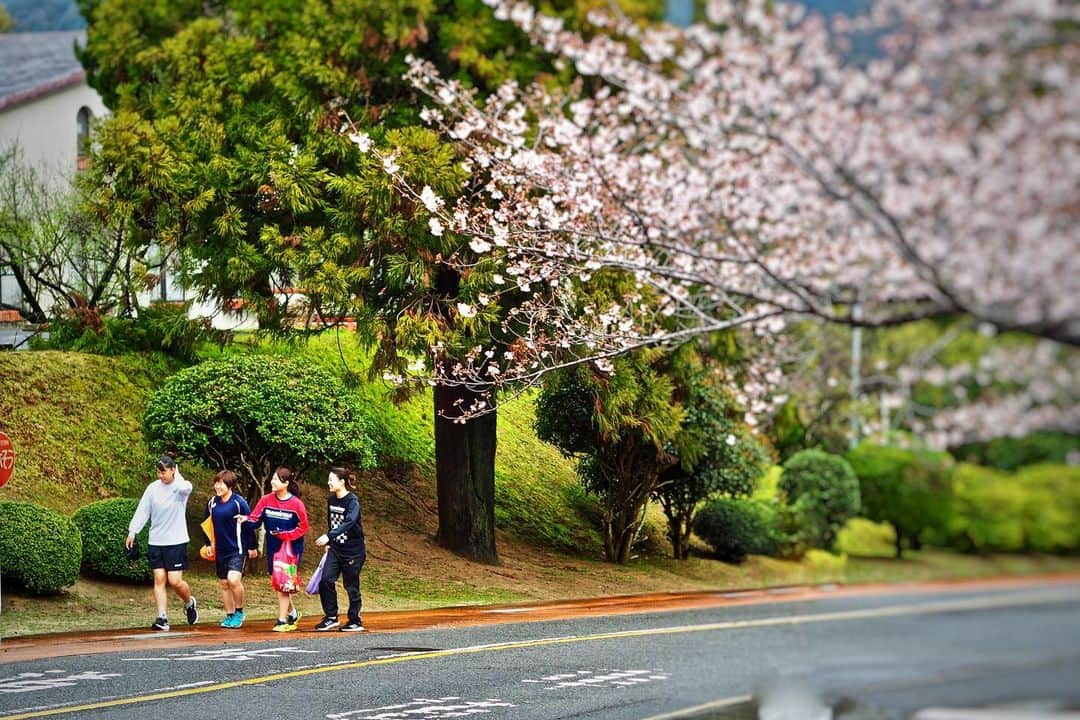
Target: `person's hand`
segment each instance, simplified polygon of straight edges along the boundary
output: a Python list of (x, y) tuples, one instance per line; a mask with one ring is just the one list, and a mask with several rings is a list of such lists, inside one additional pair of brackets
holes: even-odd
[(134, 542), (134, 537), (129, 535), (126, 539), (125, 542), (125, 549), (129, 549), (133, 546)]
[(268, 530), (268, 533), (273, 536), (276, 536), (280, 534), (280, 530)]
[(258, 557), (258, 553), (257, 549), (249, 549), (248, 554), (249, 558), (253, 559)]
[(329, 538), (327, 534), (323, 534), (318, 538), (316, 540), (316, 545), (320, 547), (326, 546), (329, 542)]
[(248, 521), (249, 517), (250, 516), (242, 514), (238, 514), (234, 516), (234, 518), (237, 522), (244, 522)]

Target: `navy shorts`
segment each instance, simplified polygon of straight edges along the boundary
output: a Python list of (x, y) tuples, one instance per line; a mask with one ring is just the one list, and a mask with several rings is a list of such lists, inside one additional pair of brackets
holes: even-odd
[(237, 552), (225, 557), (216, 556), (215, 561), (216, 570), (218, 579), (226, 579), (229, 572), (238, 572), (242, 574), (245, 568), (246, 558)]
[(151, 569), (160, 568), (170, 572), (175, 571), (180, 571), (188, 569), (187, 543), (169, 546), (161, 546), (149, 545), (147, 555), (148, 564)]

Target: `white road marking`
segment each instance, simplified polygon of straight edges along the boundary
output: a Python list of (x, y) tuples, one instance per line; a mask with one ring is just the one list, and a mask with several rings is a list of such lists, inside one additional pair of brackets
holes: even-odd
[(277, 657), (281, 655), (293, 653), (298, 654), (318, 654), (317, 650), (306, 650), (295, 647), (248, 649), (241, 647), (210, 650), (201, 650), (188, 653), (177, 653), (162, 657), (151, 657), (121, 658), (122, 661), (137, 662), (164, 661), (221, 661), (242, 662), (258, 658)]
[(586, 687), (596, 687), (607, 685), (618, 687), (627, 687), (649, 682), (669, 679), (670, 675), (659, 669), (647, 670), (620, 670), (599, 669), (595, 670), (579, 670), (574, 672), (551, 675), (536, 679), (522, 679), (522, 683), (545, 684), (544, 690), (555, 690), (567, 688)]
[(95, 671), (86, 671), (75, 674), (68, 674), (62, 670), (49, 670), (42, 673), (32, 672), (27, 672), (7, 678), (0, 678), (0, 693), (24, 693), (73, 686), (82, 681), (104, 681), (123, 676), (117, 673), (103, 673)]
[(444, 718), (454, 718), (480, 714), (489, 714), (492, 709), (517, 707), (517, 705), (494, 698), (476, 701), (464, 701), (455, 695), (436, 699), (419, 698), (404, 703), (373, 708), (361, 709), (325, 715), (328, 720), (440, 720)]

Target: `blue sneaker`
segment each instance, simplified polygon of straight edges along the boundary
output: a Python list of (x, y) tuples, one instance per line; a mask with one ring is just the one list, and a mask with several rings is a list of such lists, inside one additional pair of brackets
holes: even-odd
[(235, 629), (241, 627), (243, 623), (245, 618), (245, 614), (243, 610), (237, 610), (233, 615), (232, 625), (230, 627)]
[(225, 628), (232, 628), (237, 626), (234, 623), (235, 613), (228, 613), (225, 617), (220, 624), (220, 627)]

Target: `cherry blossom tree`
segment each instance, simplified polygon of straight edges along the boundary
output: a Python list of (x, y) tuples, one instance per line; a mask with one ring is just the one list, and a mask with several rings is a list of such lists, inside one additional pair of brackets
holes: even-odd
[[(443, 373), (480, 386), (534, 379), (552, 367), (588, 360), (610, 370), (610, 357), (641, 346), (679, 342), (693, 335), (746, 325), (765, 340), (777, 337), (790, 317), (814, 317), (855, 326), (883, 327), (931, 317), (967, 315), (1002, 331), (1017, 331), (1073, 347), (1080, 343), (1080, 262), (1076, 237), (1080, 208), (1080, 88), (1070, 80), (1080, 55), (1074, 32), (1080, 10), (1068, 2), (999, 0), (916, 1), (878, 0), (866, 16), (826, 20), (795, 5), (709, 0), (706, 23), (690, 27), (642, 26), (612, 13), (591, 12), (589, 33), (576, 33), (524, 2), (485, 0), (581, 78), (566, 91), (541, 80), (525, 88), (509, 82), (485, 100), (423, 60), (413, 60), (407, 78), (434, 102), (424, 116), (457, 143), (470, 176), (459, 197), (444, 199), (396, 174), (392, 151), (382, 155), (401, 191), (423, 202), (432, 234), (457, 233), (470, 239), (470, 251), (450, 259), (464, 268), (495, 264), (490, 291), (462, 300), (457, 310), (464, 316), (510, 292), (524, 297), (504, 327), (520, 339), (497, 358), (478, 350)], [(625, 273), (636, 281), (621, 295), (590, 303), (589, 278), (610, 271)], [(759, 394), (775, 387), (767, 381), (742, 390)]]

